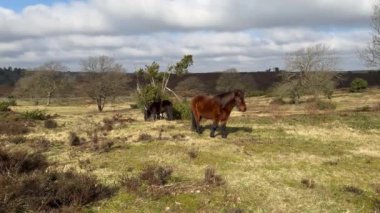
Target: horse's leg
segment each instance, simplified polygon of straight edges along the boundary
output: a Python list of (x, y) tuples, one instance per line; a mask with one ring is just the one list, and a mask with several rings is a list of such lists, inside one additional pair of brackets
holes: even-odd
[(213, 123), (211, 127), (210, 137), (215, 137), (215, 132), (218, 127), (219, 120), (218, 119), (214, 119)]
[(202, 133), (200, 123), (201, 119), (201, 115), (200, 117), (199, 113), (193, 113), (193, 117), (194, 121), (193, 119), (194, 124), (193, 126), (195, 127), (195, 131), (199, 134), (201, 134)]
[(221, 132), (222, 138), (227, 138), (226, 123), (228, 121), (222, 121), (221, 124)]

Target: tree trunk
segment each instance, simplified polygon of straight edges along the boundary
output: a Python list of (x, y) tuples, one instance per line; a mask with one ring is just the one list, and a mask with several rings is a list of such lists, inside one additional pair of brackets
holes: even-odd
[(170, 88), (166, 87), (166, 89), (172, 93), (173, 95), (174, 93), (174, 95), (177, 99), (178, 100), (181, 102), (182, 101), (180, 97), (172, 90)]
[(100, 112), (102, 112), (104, 107), (104, 102), (102, 97), (98, 97), (96, 100), (99, 113)]
[(49, 106), (51, 101), (51, 92), (48, 92), (47, 98), (47, 102), (46, 105)]

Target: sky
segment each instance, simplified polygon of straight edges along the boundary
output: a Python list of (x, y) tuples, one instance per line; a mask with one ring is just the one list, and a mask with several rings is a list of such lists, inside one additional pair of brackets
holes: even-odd
[(186, 54), (193, 54), (195, 64), (190, 68), (190, 72), (204, 72), (221, 71), (232, 68), (242, 71), (259, 71), (274, 67), (284, 68), (284, 56), (292, 52), (317, 44), (325, 44), (335, 52), (339, 59), (338, 69), (343, 70), (353, 70), (368, 69), (358, 56), (358, 52), (365, 47), (371, 37), (370, 21), (375, 0), (212, 0), (57, 0), (0, 0), (0, 67), (8, 66), (32, 68), (49, 61), (59, 61), (74, 71), (80, 70), (80, 61), (92, 56), (106, 55), (113, 57), (130, 72), (156, 61), (164, 68), (168, 65), (173, 64)]

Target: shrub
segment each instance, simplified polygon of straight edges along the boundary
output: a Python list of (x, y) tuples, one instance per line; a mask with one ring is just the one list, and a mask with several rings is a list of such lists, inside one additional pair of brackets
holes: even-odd
[(145, 133), (141, 133), (143, 134), (140, 134), (137, 140), (138, 141), (149, 141), (153, 140), (153, 137), (150, 135)]
[(48, 165), (47, 161), (45, 157), (39, 153), (34, 153), (30, 154), (24, 151), (11, 152), (5, 151), (7, 150), (0, 149), (0, 175), (11, 174), (13, 174), (28, 173), (38, 169), (44, 170)]
[(21, 115), (24, 119), (37, 120), (44, 120), (48, 118), (48, 116), (45, 111), (39, 110), (38, 109), (36, 110), (23, 112)]
[(301, 180), (301, 184), (305, 186), (307, 188), (314, 188), (315, 186), (315, 181), (311, 179), (305, 178)]
[(77, 133), (71, 132), (69, 134), (68, 141), (69, 139), (69, 144), (72, 146), (79, 146), (81, 143), (80, 138), (75, 134)]
[(16, 137), (11, 137), (9, 140), (9, 142), (16, 144), (17, 144), (25, 143), (26, 142), (26, 138), (23, 136), (14, 136)]
[(17, 102), (15, 97), (13, 96), (8, 96), (7, 98), (8, 100), (7, 101), (10, 105), (11, 106), (17, 106)]
[(330, 101), (316, 100), (315, 104), (316, 104), (317, 109), (322, 110), (335, 110), (336, 108), (336, 104)]
[(127, 189), (128, 191), (133, 192), (137, 192), (141, 185), (141, 182), (139, 178), (126, 176), (127, 177), (122, 177), (120, 178), (120, 182), (121, 186)]
[(184, 101), (182, 102), (175, 102), (173, 105), (173, 117), (176, 119), (190, 120), (191, 118), (191, 112), (190, 103), (186, 102), (188, 101)]
[(43, 152), (48, 151), (51, 146), (52, 142), (42, 137), (37, 137), (39, 138), (35, 138), (31, 141), (30, 146), (36, 150), (40, 152)]
[(140, 109), (146, 109), (144, 108), (154, 102), (161, 101), (159, 100), (164, 100), (168, 98), (167, 94), (166, 94), (162, 91), (161, 87), (156, 86), (152, 85), (149, 84), (141, 88), (139, 92), (136, 94), (137, 104), (138, 105)]
[(9, 122), (0, 122), (0, 134), (9, 135), (14, 135), (25, 134), (28, 132), (28, 128), (26, 127), (25, 123), (18, 121), (11, 121)]
[(354, 186), (346, 185), (347, 186), (343, 186), (343, 191), (359, 195), (364, 193), (365, 192), (361, 189)]
[(351, 82), (350, 87), (350, 92), (360, 92), (366, 90), (368, 86), (368, 82), (365, 80), (361, 78), (356, 78)]
[(205, 183), (209, 185), (213, 185), (218, 186), (223, 185), (225, 183), (223, 179), (219, 174), (218, 176), (215, 172), (215, 169), (211, 167), (207, 167), (205, 171), (204, 180)]
[(131, 109), (138, 109), (139, 108), (138, 104), (130, 104)]
[(199, 153), (198, 150), (194, 149), (192, 149), (188, 151), (188, 154), (191, 159), (193, 159), (197, 158)]
[(157, 165), (147, 165), (143, 170), (141, 174), (140, 175), (140, 179), (150, 185), (159, 185), (159, 186), (167, 184), (167, 183), (171, 177), (171, 175), (173, 171), (171, 168)]
[(114, 190), (99, 183), (95, 177), (83, 174), (79, 174), (72, 172), (55, 172), (51, 171), (45, 172), (46, 167), (49, 166), (44, 156), (38, 153), (29, 154), (25, 152), (11, 152), (0, 149), (0, 164), (2, 173), (0, 173), (0, 212), (48, 212), (67, 209), (78, 211), (80, 207), (87, 204), (112, 195)]
[(48, 119), (44, 121), (44, 127), (48, 129), (53, 129), (58, 127), (58, 125), (56, 121), (52, 119)]
[(4, 102), (0, 102), (0, 111), (3, 112), (10, 111), (9, 106), (13, 106), (10, 104), (12, 103), (6, 102), (2, 101)]

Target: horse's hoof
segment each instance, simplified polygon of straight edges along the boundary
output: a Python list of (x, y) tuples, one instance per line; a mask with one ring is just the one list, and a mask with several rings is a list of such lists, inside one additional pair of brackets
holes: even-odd
[(216, 136), (214, 134), (210, 134), (210, 137), (213, 138)]
[(227, 135), (222, 135), (222, 138), (226, 139), (227, 137)]

